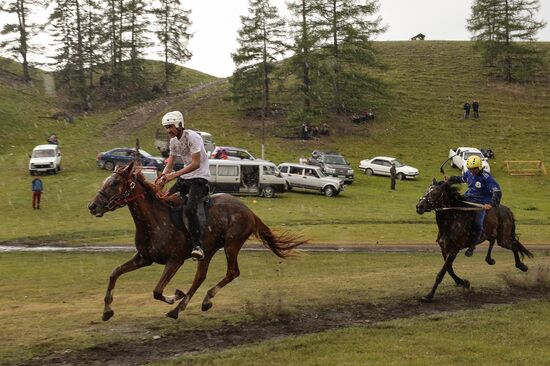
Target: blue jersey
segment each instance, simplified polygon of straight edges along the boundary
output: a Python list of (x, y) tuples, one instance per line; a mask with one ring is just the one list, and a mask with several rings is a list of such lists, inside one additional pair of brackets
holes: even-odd
[(477, 175), (472, 174), (470, 171), (466, 171), (461, 178), (463, 183), (468, 183), (468, 189), (464, 195), (464, 196), (467, 201), (483, 204), (490, 204), (494, 206), (498, 205), (500, 203), (501, 189), (499, 185), (489, 173), (483, 172)]
[(32, 182), (32, 191), (43, 191), (43, 184), (41, 180), (37, 178), (35, 178)]

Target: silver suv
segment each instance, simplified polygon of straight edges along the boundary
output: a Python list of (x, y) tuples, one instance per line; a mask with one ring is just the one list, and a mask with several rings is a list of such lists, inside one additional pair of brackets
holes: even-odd
[(288, 185), (288, 189), (307, 190), (313, 190), (324, 194), (329, 197), (335, 196), (345, 189), (345, 185), (343, 180), (325, 175), (320, 167), (316, 166), (290, 163), (281, 163), (278, 167), (282, 176), (286, 179)]

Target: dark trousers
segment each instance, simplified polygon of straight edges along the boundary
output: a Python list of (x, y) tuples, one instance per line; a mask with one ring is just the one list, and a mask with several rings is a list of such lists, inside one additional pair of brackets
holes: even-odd
[(473, 113), (473, 117), (475, 118), (479, 118), (479, 114), (478, 110), (474, 110)]
[(182, 197), (188, 196), (184, 212), (189, 222), (189, 227), (191, 239), (194, 246), (201, 246), (201, 229), (199, 219), (197, 213), (198, 206), (203, 198), (207, 196), (209, 192), (208, 181), (202, 178), (182, 179), (178, 178), (175, 184), (170, 188), (169, 193), (172, 194), (179, 191)]
[(395, 190), (396, 183), (396, 179), (395, 177), (391, 177), (390, 188), (393, 190)]
[(40, 207), (41, 191), (33, 191), (32, 207), (35, 209), (41, 208)]

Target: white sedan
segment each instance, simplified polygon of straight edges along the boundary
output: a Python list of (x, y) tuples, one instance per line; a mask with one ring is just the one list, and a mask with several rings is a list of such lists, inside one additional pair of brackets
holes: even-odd
[(397, 177), (401, 180), (407, 179), (412, 179), (416, 178), (419, 174), (418, 169), (410, 166), (405, 165), (395, 158), (391, 157), (381, 156), (370, 159), (361, 160), (359, 165), (359, 169), (367, 175), (379, 175), (390, 176), (390, 172), (391, 164), (395, 163)]

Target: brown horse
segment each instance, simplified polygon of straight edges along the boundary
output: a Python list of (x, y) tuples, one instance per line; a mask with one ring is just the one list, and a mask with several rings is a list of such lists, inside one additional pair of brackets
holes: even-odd
[[(135, 243), (137, 253), (130, 260), (114, 269), (110, 276), (104, 302), (103, 320), (107, 320), (115, 314), (110, 306), (113, 300), (113, 290), (118, 277), (125, 273), (156, 263), (165, 265), (165, 269), (152, 295), (155, 299), (171, 304), (181, 299), (175, 308), (165, 315), (176, 319), (180, 311), (184, 310), (195, 292), (205, 279), (211, 259), (219, 249), (224, 248), (227, 264), (226, 276), (215, 286), (208, 291), (202, 303), (202, 311), (210, 310), (212, 304), (211, 300), (220, 289), (240, 275), (237, 259), (239, 251), (247, 239), (253, 234), (276, 255), (282, 258), (288, 257), (293, 249), (306, 242), (293, 235), (284, 234), (277, 236), (245, 205), (238, 198), (225, 194), (217, 194), (210, 197), (211, 204), (208, 210), (208, 218), (204, 227), (203, 240), (204, 260), (198, 262), (195, 278), (187, 294), (177, 289), (173, 296), (163, 296), (164, 289), (186, 259), (190, 258), (191, 246), (188, 234), (184, 228), (174, 224), (171, 211), (175, 210), (166, 202), (158, 198), (158, 190), (153, 184), (146, 182), (141, 173), (131, 164), (124, 168), (118, 168), (104, 181), (103, 185), (93, 200), (88, 206), (91, 214), (100, 217), (105, 213), (127, 205), (134, 220), (136, 228)], [(183, 199), (178, 203), (183, 205)]]
[[(425, 301), (431, 301), (439, 284), (447, 272), (459, 287), (470, 288), (469, 280), (462, 279), (455, 274), (452, 265), (459, 251), (467, 247), (474, 240), (472, 230), (475, 218), (472, 210), (480, 209), (465, 205), (457, 188), (443, 182), (438, 182), (434, 179), (432, 184), (415, 207), (418, 214), (434, 210), (439, 231), (437, 241), (440, 247), (445, 263), (436, 278), (435, 284), (430, 292), (421, 299)], [(515, 220), (510, 209), (502, 204), (487, 212), (481, 242), (488, 240), (490, 244), (485, 260), (490, 265), (494, 265), (495, 261), (491, 256), (491, 252), (496, 239), (499, 246), (513, 251), (516, 267), (525, 272), (529, 268), (519, 259), (525, 255), (532, 257), (532, 253), (520, 243), (515, 233)]]

